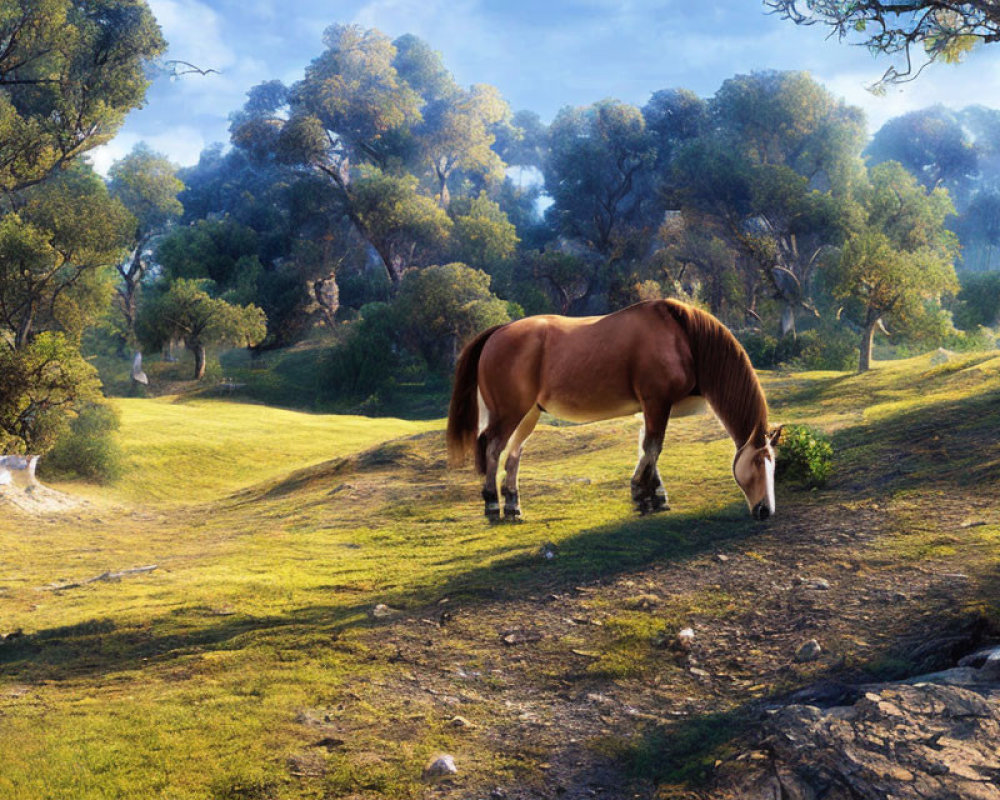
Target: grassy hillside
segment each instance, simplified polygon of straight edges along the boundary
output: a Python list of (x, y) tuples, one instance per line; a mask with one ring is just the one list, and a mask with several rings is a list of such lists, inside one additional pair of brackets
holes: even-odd
[[(717, 761), (742, 757), (739, 733), (759, 702), (821, 679), (849, 680), (912, 673), (952, 654), (916, 646), (944, 630), (989, 636), (996, 628), (1000, 541), (1000, 357), (980, 353), (933, 365), (928, 357), (887, 364), (864, 376), (827, 372), (766, 377), (774, 421), (809, 423), (833, 433), (838, 465), (830, 487), (819, 492), (779, 489), (777, 517), (763, 524), (751, 520), (729, 470), (733, 447), (713, 418), (683, 418), (671, 423), (661, 467), (674, 510), (639, 520), (627, 499), (638, 421), (539, 429), (521, 468), (524, 525), (488, 527), (483, 519), (472, 472), (446, 472), (440, 424), (311, 415), (218, 401), (120, 400), (131, 471), (104, 499), (68, 515), (32, 518), (0, 513), (0, 713), (0, 798), (167, 798), (480, 797), (500, 786), (508, 799), (590, 789), (607, 797), (695, 797)], [(439, 751), (453, 754), (460, 774), (433, 786), (421, 776), (426, 761)], [(825, 649), (818, 662), (794, 663), (796, 645), (815, 636)], [(156, 570), (80, 584), (105, 572), (151, 565)], [(676, 632), (689, 625), (696, 631), (691, 652), (675, 646)], [(802, 578), (827, 579), (829, 590), (809, 591)]]

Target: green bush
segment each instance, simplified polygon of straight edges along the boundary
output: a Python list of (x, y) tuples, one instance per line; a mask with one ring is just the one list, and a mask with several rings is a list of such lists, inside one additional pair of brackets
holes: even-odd
[(791, 363), (794, 368), (802, 370), (820, 370), (851, 371), (857, 368), (859, 355), (858, 346), (859, 337), (842, 328), (834, 328), (830, 325), (806, 331), (799, 335), (797, 344), (798, 352)]
[(39, 464), (39, 470), (43, 477), (75, 477), (99, 483), (108, 483), (119, 479), (123, 472), (123, 455), (116, 436), (119, 425), (118, 415), (112, 407), (103, 403), (91, 403), (82, 407), (75, 418), (71, 421), (67, 432), (58, 439), (54, 447)]
[(818, 488), (825, 484), (832, 470), (833, 448), (827, 436), (807, 426), (799, 425), (786, 425), (782, 431), (776, 467), (776, 477), (782, 481), (798, 483), (808, 488)]

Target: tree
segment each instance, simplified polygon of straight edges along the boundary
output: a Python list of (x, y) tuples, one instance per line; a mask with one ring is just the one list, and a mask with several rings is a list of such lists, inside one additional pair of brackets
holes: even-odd
[(460, 262), (479, 268), (488, 269), (513, 255), (519, 242), (516, 229), (499, 205), (482, 193), (479, 197), (471, 199), (460, 198), (452, 203), (451, 211), (454, 221), (452, 240), (454, 257)]
[(470, 176), (478, 177), (487, 184), (503, 181), (505, 163), (492, 148), (496, 138), (492, 130), (510, 117), (510, 108), (493, 86), (474, 85), (469, 91), (457, 91), (449, 98), (431, 103), (423, 111), (423, 122), (416, 130), (422, 148), (436, 180), (438, 198), (442, 207), (447, 208), (450, 202), (449, 181), (458, 169)]
[(111, 139), (128, 111), (141, 105), (148, 83), (144, 69), (166, 46), (154, 18), (144, 0), (35, 0), (5, 4), (0, 20), (0, 189), (10, 193), (45, 180), (54, 169), (69, 165), (83, 153)]
[(150, 350), (159, 349), (174, 339), (182, 339), (195, 358), (194, 379), (199, 381), (205, 374), (207, 347), (214, 345), (251, 346), (266, 336), (266, 319), (262, 310), (251, 304), (239, 306), (211, 296), (206, 290), (210, 282), (182, 278), (172, 282), (168, 287), (145, 302), (141, 310), (138, 331), (140, 339)]
[(665, 189), (669, 203), (684, 210), (687, 217), (710, 217), (736, 254), (735, 266), (746, 288), (745, 302), (747, 314), (757, 318), (757, 294), (767, 287), (782, 306), (781, 334), (794, 334), (796, 314), (804, 309), (817, 314), (811, 298), (812, 282), (824, 253), (840, 243), (854, 211), (851, 188), (863, 177), (864, 169), (859, 156), (865, 133), (861, 111), (846, 105), (805, 73), (767, 71), (737, 76), (724, 82), (709, 104), (710, 122), (699, 136), (679, 145)]
[(510, 321), (508, 305), (490, 292), (490, 275), (457, 262), (407, 273), (393, 306), (401, 325), (404, 339), (410, 349), (421, 354), (432, 369), (446, 371), (452, 368), (463, 343), (484, 328)]
[[(872, 52), (902, 57), (903, 62), (899, 67), (892, 65), (885, 72), (875, 88), (884, 88), (886, 84), (912, 80), (930, 63), (939, 59), (951, 63), (958, 61), (979, 42), (990, 43), (1000, 40), (1000, 8), (993, 2), (969, 2), (965, 0), (915, 0), (904, 2), (898, 0), (851, 2), (840, 0), (765, 0), (765, 4), (782, 17), (803, 25), (823, 24), (831, 28), (841, 40), (857, 39)], [(914, 70), (913, 50), (915, 46), (922, 50), (926, 61)]]
[(977, 151), (960, 121), (954, 113), (940, 106), (908, 113), (890, 120), (879, 129), (864, 152), (874, 164), (890, 161), (897, 161), (918, 178), (928, 190), (941, 186), (947, 188), (953, 197), (964, 199), (968, 196), (972, 181), (978, 171)]
[(546, 187), (554, 202), (550, 211), (565, 234), (583, 240), (590, 247), (605, 257), (609, 256), (625, 228), (636, 223), (642, 213), (643, 193), (639, 191), (638, 181), (643, 169), (651, 165), (654, 153), (642, 113), (637, 107), (611, 100), (606, 100), (585, 108), (563, 108), (549, 127), (550, 155), (545, 171)]
[(40, 333), (21, 348), (0, 347), (0, 422), (0, 452), (41, 454), (52, 447), (66, 427), (72, 408), (101, 399), (101, 386), (96, 370), (81, 356), (78, 344), (63, 332), (46, 331)]
[(182, 215), (183, 207), (177, 197), (185, 186), (177, 177), (177, 167), (164, 156), (153, 151), (144, 143), (138, 143), (131, 153), (111, 166), (109, 172), (111, 196), (118, 198), (135, 219), (136, 223), (132, 236), (130, 256), (116, 267), (122, 280), (116, 291), (117, 306), (124, 319), (128, 346), (135, 346), (135, 326), (139, 290), (148, 270), (149, 247), (154, 237), (165, 232), (172, 223)]
[(156, 249), (156, 258), (168, 282), (180, 278), (195, 280), (209, 279), (228, 300), (245, 303), (255, 299), (258, 279), (263, 269), (258, 256), (259, 242), (255, 231), (230, 219), (216, 220), (201, 220), (193, 225), (176, 228), (160, 240)]
[(143, 0), (36, 0), (6, 4), (0, 14), (0, 188), (5, 194), (0, 216), (0, 425), (0, 450), (42, 453), (51, 446), (75, 407), (100, 395), (96, 372), (78, 353), (81, 331), (110, 300), (112, 265), (119, 260), (135, 221), (119, 202), (109, 197), (103, 182), (77, 160), (82, 154), (112, 138), (127, 112), (141, 104), (147, 85), (146, 66), (166, 48), (157, 24)]
[(107, 304), (111, 289), (111, 266), (117, 262), (128, 243), (136, 222), (118, 200), (110, 197), (103, 182), (89, 167), (78, 166), (20, 193), (17, 210), (0, 217), (0, 341), (13, 350), (25, 349), (39, 331), (61, 331), (71, 341), (78, 341), (83, 330)]
[(861, 190), (865, 216), (863, 227), (847, 241), (832, 276), (832, 294), (845, 303), (844, 309), (861, 328), (859, 371), (869, 370), (874, 334), (884, 321), (898, 328), (917, 325), (931, 311), (927, 303), (939, 299), (942, 294), (956, 291), (958, 287), (953, 265), (958, 240), (944, 226), (945, 220), (954, 210), (946, 191), (937, 188), (929, 193), (899, 163), (887, 162), (870, 170), (870, 184)]

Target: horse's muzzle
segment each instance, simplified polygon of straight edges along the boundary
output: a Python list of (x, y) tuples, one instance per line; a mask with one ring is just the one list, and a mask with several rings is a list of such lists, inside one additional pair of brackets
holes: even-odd
[(762, 521), (768, 519), (771, 513), (765, 502), (762, 501), (755, 506), (752, 513), (754, 519)]

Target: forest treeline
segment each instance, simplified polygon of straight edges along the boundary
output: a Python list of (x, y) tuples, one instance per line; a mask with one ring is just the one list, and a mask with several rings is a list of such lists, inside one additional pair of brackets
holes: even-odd
[[(111, 137), (126, 112), (142, 102), (148, 68), (164, 45), (143, 3), (118, 0), (96, 7), (67, 0), (47, 0), (0, 33), (17, 44), (0, 57), (0, 176), (7, 190), (0, 226), (0, 323), (5, 384), (0, 390), (0, 449), (44, 451), (60, 437), (78, 409), (101, 395), (95, 371), (80, 352), (114, 354), (122, 360), (183, 347), (195, 355), (192, 377), (202, 377), (213, 347), (247, 346), (257, 357), (307, 340), (327, 343), (313, 354), (324, 400), (371, 407), (396, 383), (446, 376), (463, 341), (483, 327), (528, 313), (601, 314), (647, 298), (678, 297), (710, 309), (736, 332), (759, 367), (867, 369), (876, 333), (901, 352), (928, 347), (992, 347), (1000, 300), (1000, 111), (975, 106), (956, 113), (937, 106), (892, 119), (869, 141), (864, 116), (803, 72), (757, 72), (728, 78), (709, 99), (683, 89), (660, 89), (641, 107), (611, 99), (561, 110), (548, 125), (531, 111), (514, 111), (492, 85), (459, 86), (430, 45), (409, 34), (393, 40), (376, 30), (333, 24), (300, 81), (288, 86), (275, 79), (254, 87), (231, 117), (231, 141), (205, 150), (196, 166), (182, 169), (140, 144), (100, 179), (80, 155)], [(41, 45), (72, 28), (74, 45), (56, 57)], [(65, 81), (49, 82), (53, 69), (63, 69)]]

